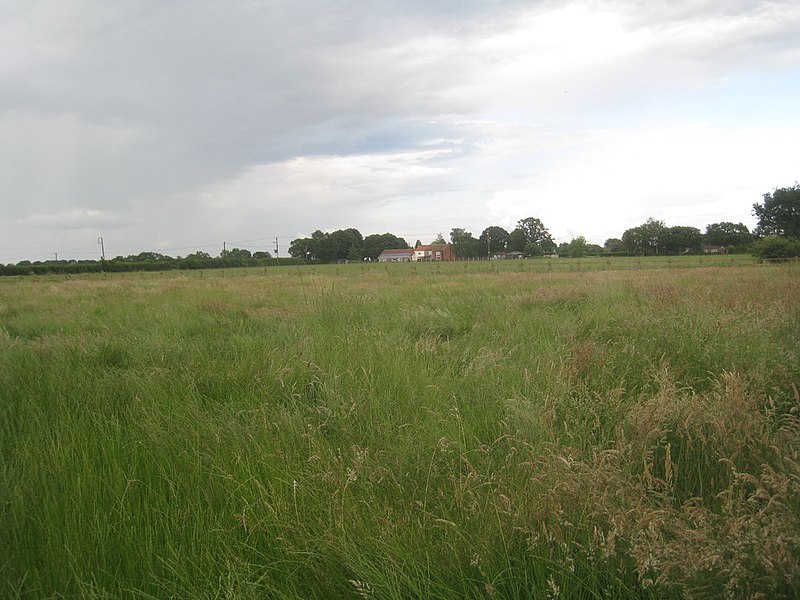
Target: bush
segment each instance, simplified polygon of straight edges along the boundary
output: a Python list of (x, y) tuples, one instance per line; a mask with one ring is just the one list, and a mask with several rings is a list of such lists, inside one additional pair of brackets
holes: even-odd
[(760, 240), (754, 244), (753, 249), (758, 256), (763, 259), (786, 259), (800, 256), (800, 240), (776, 236), (768, 236)]

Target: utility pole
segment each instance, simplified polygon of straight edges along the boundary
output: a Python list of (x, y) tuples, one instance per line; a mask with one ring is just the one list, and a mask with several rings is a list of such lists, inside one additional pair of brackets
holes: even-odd
[(279, 250), (279, 238), (277, 237), (275, 237), (275, 256), (276, 260), (278, 258)]
[(55, 262), (59, 261), (58, 260), (58, 254), (59, 253), (55, 252), (54, 253)]
[(223, 250), (222, 255), (224, 258), (227, 254), (226, 246), (226, 242), (224, 240), (223, 242)]
[(103, 237), (98, 237), (98, 243), (101, 247), (101, 256), (103, 261), (105, 261), (104, 242), (104, 241)]

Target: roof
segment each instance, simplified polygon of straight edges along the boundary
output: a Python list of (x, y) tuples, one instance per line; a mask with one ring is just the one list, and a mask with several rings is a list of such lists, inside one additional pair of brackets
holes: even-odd
[(392, 255), (413, 254), (414, 250), (412, 249), (384, 249), (381, 254)]
[(426, 251), (443, 250), (450, 246), (450, 244), (431, 244), (427, 245), (421, 245), (414, 249), (416, 251)]

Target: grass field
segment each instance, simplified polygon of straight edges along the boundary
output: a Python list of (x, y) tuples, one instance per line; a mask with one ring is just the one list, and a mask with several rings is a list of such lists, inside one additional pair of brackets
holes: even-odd
[(226, 271), (0, 279), (0, 598), (792, 598), (800, 596), (800, 265), (755, 265), (750, 257), (559, 260), (407, 265), (342, 265)]

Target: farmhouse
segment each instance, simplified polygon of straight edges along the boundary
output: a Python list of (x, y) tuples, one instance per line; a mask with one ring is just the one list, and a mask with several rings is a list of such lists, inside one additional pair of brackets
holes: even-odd
[(454, 257), (451, 244), (431, 244), (429, 245), (420, 245), (413, 250), (413, 261), (450, 261), (454, 259)]
[(414, 253), (414, 249), (385, 249), (378, 257), (378, 262), (409, 262), (413, 260)]

